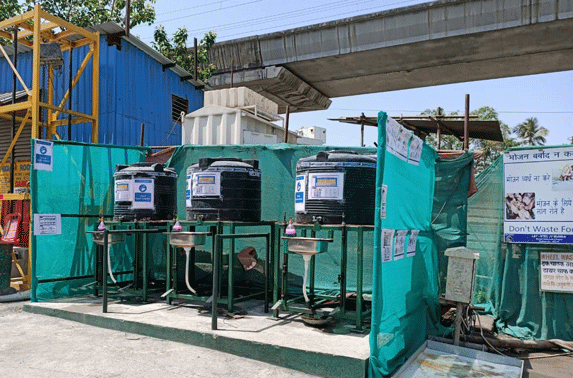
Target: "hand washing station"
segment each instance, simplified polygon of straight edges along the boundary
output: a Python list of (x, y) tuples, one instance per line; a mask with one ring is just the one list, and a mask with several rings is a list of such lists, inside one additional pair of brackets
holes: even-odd
[[(312, 321), (316, 318), (323, 319), (335, 313), (336, 309), (322, 307), (322, 301), (315, 296), (314, 287), (314, 256), (328, 251), (328, 245), (334, 240), (327, 238), (304, 237), (288, 236), (284, 236), (280, 238), (284, 241), (283, 262), (283, 273), (281, 289), (282, 294), (282, 298), (273, 305), (273, 310), (280, 308), (285, 311), (298, 312), (310, 315), (307, 320)], [(302, 296), (304, 299), (304, 306), (300, 302), (300, 297), (296, 297), (289, 300), (285, 297), (288, 290), (288, 254), (297, 254), (301, 256), (304, 262), (304, 273), (302, 287)], [(309, 280), (309, 267), (311, 267), (310, 286), (310, 293), (307, 293), (307, 284)]]
[[(156, 233), (160, 230), (151, 228), (139, 229), (132, 228), (126, 229), (108, 229), (106, 228), (95, 231), (87, 231), (92, 237), (93, 242), (97, 245), (103, 247), (103, 252), (96, 251), (95, 265), (96, 263), (95, 275), (96, 285), (94, 289), (94, 295), (99, 295), (98, 288), (101, 284), (103, 301), (103, 312), (107, 313), (108, 291), (108, 286), (107, 279), (108, 275), (114, 284), (119, 284), (115, 276), (119, 274), (133, 274), (133, 286), (136, 290), (139, 275), (138, 264), (134, 263), (134, 269), (131, 271), (117, 272), (114, 274), (112, 267), (111, 246), (125, 241), (125, 235)], [(149, 271), (149, 267), (147, 263), (147, 244), (144, 237), (140, 247), (135, 237), (134, 261), (138, 261), (140, 255), (143, 262), (142, 272), (143, 280), (141, 294), (144, 301), (148, 301), (148, 284), (147, 280)], [(101, 264), (100, 277), (98, 277), (98, 264)]]
[(304, 274), (302, 292), (306, 303), (310, 302), (309, 298), (308, 298), (306, 289), (308, 280), (308, 272), (311, 259), (314, 255), (328, 251), (328, 243), (332, 242), (333, 239), (300, 237), (281, 237), (287, 241), (287, 248), (289, 252), (298, 254), (302, 256), (304, 263)]
[[(179, 247), (184, 249), (186, 257), (185, 268), (185, 283), (190, 292), (197, 296), (198, 294), (194, 288), (190, 284), (189, 278), (190, 252), (193, 247), (204, 245), (206, 241), (206, 236), (211, 234), (207, 232), (196, 232), (177, 231), (163, 233), (168, 236), (169, 244), (174, 247)], [(174, 289), (169, 289), (168, 292)]]

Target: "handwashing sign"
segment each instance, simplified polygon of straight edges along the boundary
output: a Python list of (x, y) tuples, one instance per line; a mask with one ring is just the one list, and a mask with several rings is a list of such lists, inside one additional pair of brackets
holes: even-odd
[(154, 179), (133, 179), (133, 194), (134, 192), (132, 207), (134, 209), (154, 209)]
[(131, 202), (131, 209), (154, 209), (154, 179), (125, 179), (123, 180), (116, 180), (115, 185), (115, 193), (114, 198), (116, 202)]
[(45, 140), (41, 140), (37, 139), (34, 144), (34, 160), (33, 165), (35, 170), (52, 171), (53, 165), (53, 143)]
[(573, 146), (569, 147), (507, 151), (504, 156), (504, 241), (510, 243), (567, 244), (573, 244)]
[(306, 183), (306, 179), (304, 175), (297, 175), (296, 177), (295, 188), (295, 211), (304, 211), (305, 209), (305, 197)]

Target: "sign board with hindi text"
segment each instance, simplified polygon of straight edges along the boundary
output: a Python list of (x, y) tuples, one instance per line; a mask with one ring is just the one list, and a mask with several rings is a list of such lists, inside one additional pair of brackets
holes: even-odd
[(551, 148), (515, 150), (504, 153), (504, 241), (508, 243), (561, 244), (573, 244), (573, 146)]

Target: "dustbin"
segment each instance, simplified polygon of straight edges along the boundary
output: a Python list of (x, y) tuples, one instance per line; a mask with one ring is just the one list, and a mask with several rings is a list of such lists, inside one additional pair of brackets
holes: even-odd
[(0, 295), (13, 294), (16, 290), (10, 287), (11, 276), (12, 258), (12, 254), (13, 244), (8, 244), (0, 243)]

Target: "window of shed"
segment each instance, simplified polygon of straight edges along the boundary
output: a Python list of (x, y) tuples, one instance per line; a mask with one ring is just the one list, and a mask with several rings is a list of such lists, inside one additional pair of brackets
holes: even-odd
[(188, 99), (183, 98), (172, 94), (171, 112), (172, 122), (175, 122), (181, 124), (181, 112), (188, 113), (189, 109), (188, 110), (189, 103)]

